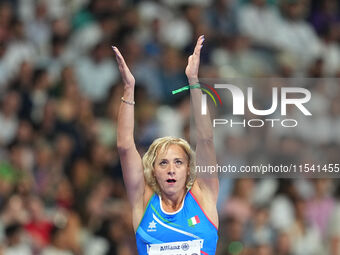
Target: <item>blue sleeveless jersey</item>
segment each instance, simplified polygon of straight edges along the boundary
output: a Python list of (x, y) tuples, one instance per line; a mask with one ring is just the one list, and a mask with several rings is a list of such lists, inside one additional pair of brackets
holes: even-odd
[(190, 190), (186, 195), (181, 208), (177, 212), (171, 213), (167, 213), (162, 209), (160, 197), (155, 194), (151, 197), (145, 210), (144, 214), (136, 232), (136, 238), (138, 253), (141, 255), (148, 254), (148, 246), (151, 244), (163, 244), (172, 242), (198, 240), (203, 240), (200, 252), (204, 254), (214, 255), (216, 250), (218, 236), (216, 227), (207, 217), (194, 196)]

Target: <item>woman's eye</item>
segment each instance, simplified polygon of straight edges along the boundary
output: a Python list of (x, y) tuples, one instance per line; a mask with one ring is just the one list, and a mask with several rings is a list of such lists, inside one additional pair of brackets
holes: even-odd
[(177, 159), (176, 164), (182, 164), (182, 161), (178, 160)]
[(168, 162), (165, 161), (162, 161), (161, 160), (160, 165), (164, 165)]

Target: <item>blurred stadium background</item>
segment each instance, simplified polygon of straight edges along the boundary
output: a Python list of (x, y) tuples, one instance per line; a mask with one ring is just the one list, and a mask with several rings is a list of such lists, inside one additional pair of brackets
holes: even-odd
[[(248, 0), (162, 0), (158, 1), (118, 0), (1, 0), (0, 5), (0, 255), (28, 255), (32, 254), (55, 255), (95, 255), (114, 254), (125, 255), (136, 254), (135, 242), (131, 219), (115, 144), (117, 111), (122, 93), (122, 86), (111, 46), (115, 45), (121, 50), (136, 79), (136, 143), (142, 153), (155, 137), (167, 135), (189, 138), (190, 101), (187, 96), (170, 96), (171, 90), (187, 84), (184, 69), (197, 37), (203, 33), (206, 39), (201, 58), (200, 77), (224, 78), (229, 77), (312, 77), (317, 78), (340, 77), (340, 23), (339, 0)], [(220, 214), (220, 236), (217, 255), (249, 255), (340, 255), (340, 187), (337, 179), (230, 179), (221, 177), (221, 193), (218, 206)], [(324, 83), (309, 88), (316, 94), (322, 110), (328, 113), (321, 116), (336, 130), (340, 130), (340, 83), (330, 90)], [(251, 153), (251, 142), (246, 135), (235, 132), (226, 139), (229, 160), (234, 163), (247, 162), (240, 151)], [(331, 135), (315, 136), (329, 162), (340, 160), (340, 134)], [(284, 160), (290, 160), (302, 151), (298, 143), (283, 138), (278, 149), (286, 152)]]

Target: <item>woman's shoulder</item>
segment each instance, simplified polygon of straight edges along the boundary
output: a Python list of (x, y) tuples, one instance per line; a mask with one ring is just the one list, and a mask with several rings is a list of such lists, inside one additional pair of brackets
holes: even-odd
[(132, 210), (133, 222), (134, 230), (136, 231), (143, 217), (145, 211), (149, 202), (152, 198), (154, 193), (152, 189), (148, 186), (146, 185), (144, 190), (144, 194), (141, 195), (141, 199), (137, 201), (138, 202), (132, 205)]
[(145, 187), (144, 195), (143, 200), (143, 209), (145, 210), (150, 200), (153, 196), (155, 193), (150, 186), (146, 184)]
[(192, 187), (189, 191), (202, 210), (206, 215), (211, 222), (216, 226), (218, 226), (218, 215), (217, 210), (216, 203), (213, 199), (209, 197), (209, 195), (200, 188), (197, 182), (198, 181), (195, 181)]

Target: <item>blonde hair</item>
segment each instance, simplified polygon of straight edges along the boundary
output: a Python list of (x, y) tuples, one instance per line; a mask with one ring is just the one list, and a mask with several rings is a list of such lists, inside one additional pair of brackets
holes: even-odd
[(147, 184), (151, 187), (153, 191), (159, 194), (161, 190), (153, 173), (154, 169), (154, 163), (158, 154), (166, 152), (170, 145), (178, 145), (183, 149), (186, 154), (188, 159), (189, 175), (186, 181), (186, 187), (188, 191), (191, 188), (196, 178), (195, 165), (195, 154), (186, 140), (179, 138), (170, 137), (166, 137), (155, 139), (143, 157), (142, 161), (144, 170), (144, 176)]

